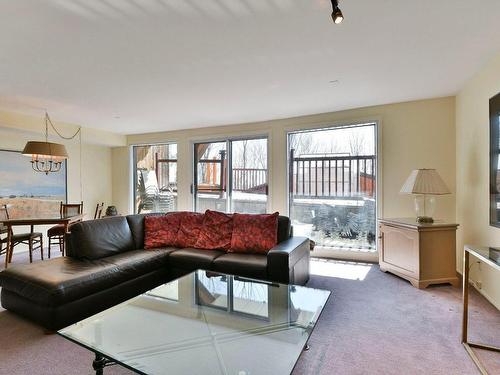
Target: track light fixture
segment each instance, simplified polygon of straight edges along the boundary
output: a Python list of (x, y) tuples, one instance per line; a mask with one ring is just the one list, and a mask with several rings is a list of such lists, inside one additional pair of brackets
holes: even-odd
[(340, 24), (344, 19), (344, 17), (338, 5), (338, 0), (331, 0), (333, 10), (331, 15), (332, 19), (335, 24)]

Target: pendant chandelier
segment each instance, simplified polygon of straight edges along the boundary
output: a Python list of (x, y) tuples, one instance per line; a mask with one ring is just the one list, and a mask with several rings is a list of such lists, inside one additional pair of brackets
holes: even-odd
[(48, 128), (49, 124), (57, 134), (61, 138), (68, 140), (75, 138), (79, 134), (81, 134), (81, 129), (80, 127), (72, 137), (63, 137), (57, 130), (53, 124), (47, 112), (45, 112), (45, 142), (41, 141), (28, 141), (22, 152), (23, 155), (31, 157), (31, 161), (32, 169), (37, 172), (41, 172), (47, 174), (60, 171), (64, 160), (68, 159), (68, 155), (65, 146), (62, 144), (48, 142)]

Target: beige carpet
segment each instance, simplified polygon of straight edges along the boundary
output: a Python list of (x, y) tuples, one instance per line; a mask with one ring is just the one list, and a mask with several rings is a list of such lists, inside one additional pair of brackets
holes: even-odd
[[(461, 293), (459, 289), (448, 286), (439, 286), (421, 290), (415, 289), (407, 282), (390, 274), (381, 273), (377, 265), (352, 264), (340, 262), (312, 261), (313, 274), (309, 286), (332, 290), (332, 295), (310, 339), (311, 350), (303, 353), (296, 366), (294, 374), (347, 374), (377, 374), (474, 375), (479, 373), (460, 343), (461, 315)], [(92, 374), (91, 365), (93, 357), (90, 352), (54, 334), (46, 334), (43, 329), (4, 310), (0, 310), (0, 374)], [(500, 346), (500, 312), (474, 291), (471, 296), (471, 339)], [(491, 374), (500, 374), (500, 355), (481, 351), (480, 355)], [(105, 368), (105, 374), (129, 374), (130, 372), (118, 366)], [(25, 262), (26, 254), (17, 254), (14, 263)]]

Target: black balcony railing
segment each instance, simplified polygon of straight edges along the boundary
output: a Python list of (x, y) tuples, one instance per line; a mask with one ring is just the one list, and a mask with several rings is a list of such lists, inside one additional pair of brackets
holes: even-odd
[[(289, 175), (289, 186), (290, 192), (296, 198), (362, 197), (374, 197), (376, 189), (376, 155), (358, 156), (307, 156), (295, 157), (292, 150), (290, 154)], [(227, 166), (226, 159), (222, 157), (218, 159), (202, 159), (198, 161), (198, 190), (208, 193), (220, 193), (226, 190), (226, 183), (225, 178)], [(261, 194), (267, 194), (268, 169), (255, 168), (232, 168), (232, 183), (233, 191)], [(159, 187), (168, 186), (170, 166), (178, 161), (174, 159), (160, 159), (156, 158), (156, 171)], [(175, 191), (177, 186), (171, 186)]]
[(289, 176), (289, 186), (290, 192), (296, 198), (316, 198), (339, 197), (374, 197), (376, 186), (376, 155), (360, 156), (313, 156), (295, 157), (292, 149), (290, 153)]

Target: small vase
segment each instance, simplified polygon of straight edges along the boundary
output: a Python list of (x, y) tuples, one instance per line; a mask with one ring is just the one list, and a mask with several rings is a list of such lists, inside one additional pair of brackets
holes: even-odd
[(108, 206), (105, 213), (106, 216), (117, 216), (118, 214), (117, 210), (115, 206)]

